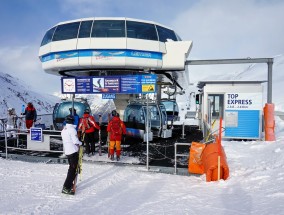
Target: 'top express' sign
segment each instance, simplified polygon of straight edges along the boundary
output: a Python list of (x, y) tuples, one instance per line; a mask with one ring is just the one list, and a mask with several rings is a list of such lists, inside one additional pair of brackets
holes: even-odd
[(262, 94), (260, 93), (226, 93), (225, 96), (225, 105), (226, 109), (235, 110), (245, 109), (246, 110), (261, 110), (262, 108)]

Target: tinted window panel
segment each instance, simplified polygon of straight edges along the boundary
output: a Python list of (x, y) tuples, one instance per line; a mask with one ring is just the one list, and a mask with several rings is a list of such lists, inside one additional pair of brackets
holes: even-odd
[(81, 23), (79, 33), (78, 38), (86, 38), (90, 37), (91, 31), (91, 29), (93, 21), (84, 21), (82, 22)]
[(53, 28), (47, 31), (42, 41), (41, 46), (45, 45), (52, 41), (52, 37), (54, 32), (56, 28), (56, 27)]
[(177, 41), (177, 38), (173, 30), (168, 29), (157, 25), (156, 27), (157, 27), (159, 37), (159, 41), (163, 42), (167, 42), (169, 38), (169, 40)]
[(93, 26), (92, 33), (92, 37), (125, 37), (125, 21), (119, 20), (95, 20)]
[(157, 37), (157, 35), (155, 27), (153, 24), (144, 23), (131, 21), (127, 21), (127, 37), (132, 38), (150, 40), (158, 40)]
[(178, 41), (182, 41), (181, 37), (177, 34), (176, 33), (177, 39)]
[(76, 22), (74, 23), (70, 23), (57, 26), (56, 30), (53, 37), (52, 41), (57, 41), (71, 39), (77, 38), (78, 32), (78, 30), (80, 22)]

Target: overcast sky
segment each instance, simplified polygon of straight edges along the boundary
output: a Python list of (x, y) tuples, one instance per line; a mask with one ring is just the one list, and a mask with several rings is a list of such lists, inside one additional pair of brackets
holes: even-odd
[(136, 18), (154, 21), (173, 28), (183, 40), (193, 40), (193, 48), (189, 59), (218, 59), (257, 57), (273, 57), (284, 53), (284, 29), (283, 25), (284, 15), (284, 0), (278, 0), (178, 0), (174, 1), (169, 0), (49, 0), (9, 0), (1, 1), (0, 12), (0, 70), (18, 77), (22, 79), (32, 86), (41, 86), (43, 92), (51, 94), (56, 91), (60, 91), (60, 77), (47, 74), (42, 70), (38, 55), (39, 46), (46, 30), (59, 22), (74, 19), (86, 17), (104, 17), (108, 16)]

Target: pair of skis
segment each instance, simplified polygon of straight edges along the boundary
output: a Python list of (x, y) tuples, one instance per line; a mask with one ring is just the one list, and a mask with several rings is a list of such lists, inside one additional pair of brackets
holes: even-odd
[(79, 151), (79, 155), (78, 164), (76, 170), (76, 177), (75, 177), (72, 189), (73, 193), (72, 194), (74, 195), (76, 191), (77, 182), (79, 173), (80, 175), (80, 182), (82, 178), (82, 166), (83, 150), (83, 146), (80, 146)]

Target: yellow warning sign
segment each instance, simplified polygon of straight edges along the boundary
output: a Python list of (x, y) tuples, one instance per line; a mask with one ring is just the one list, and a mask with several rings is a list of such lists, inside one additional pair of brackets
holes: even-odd
[(155, 85), (153, 84), (143, 84), (142, 87), (142, 92), (145, 93), (155, 92)]

